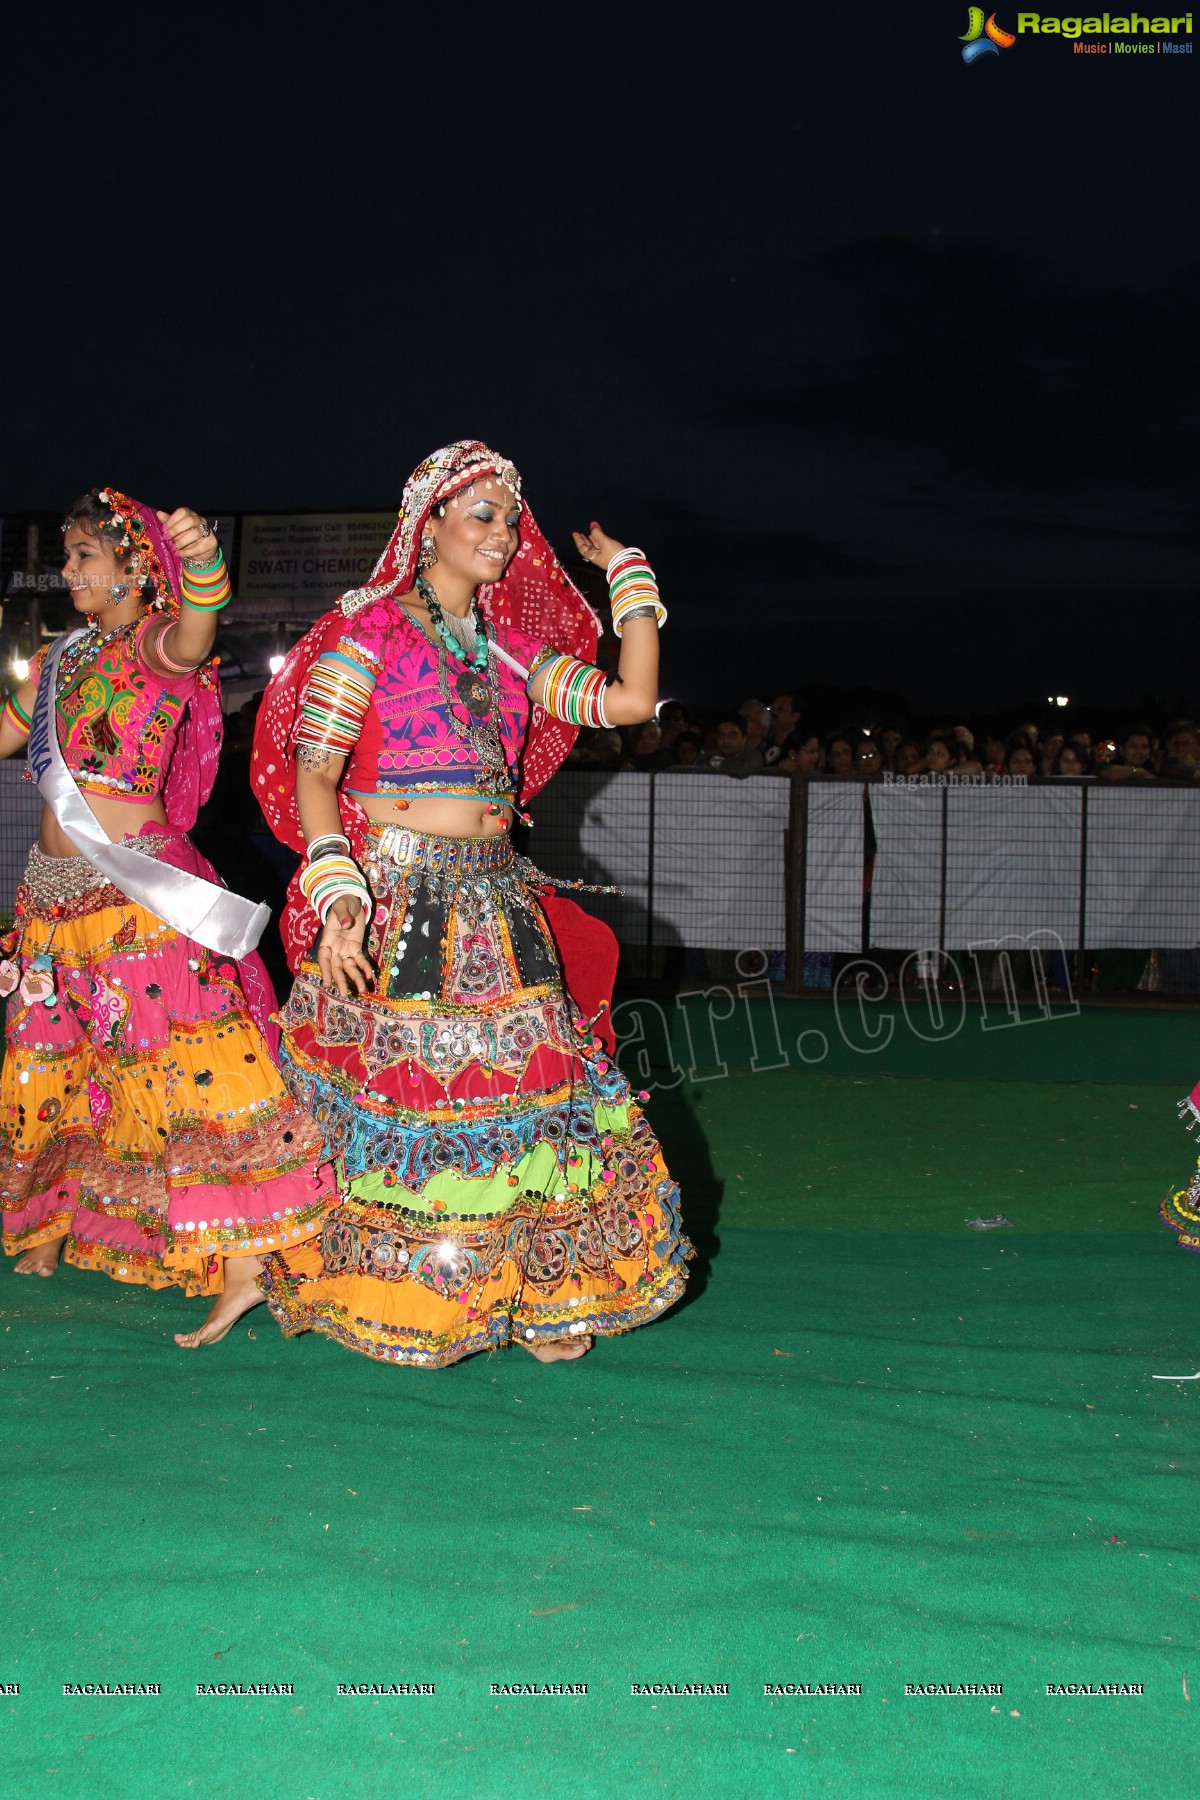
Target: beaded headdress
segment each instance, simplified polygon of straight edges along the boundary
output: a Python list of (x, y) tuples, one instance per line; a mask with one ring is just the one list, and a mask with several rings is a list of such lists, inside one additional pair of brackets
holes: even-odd
[[(149, 583), (154, 595), (153, 608), (160, 611), (177, 606), (181, 565), (178, 552), (163, 530), (154, 510), (145, 506), (117, 490), (107, 487), (91, 491), (112, 517), (101, 527), (107, 541), (128, 555), (128, 560), (137, 559), (139, 576)], [(63, 525), (64, 533), (75, 520), (69, 515)]]
[[(418, 464), (405, 483), (396, 527), (367, 584), (343, 594), (337, 605), (349, 617), (382, 596), (410, 591), (415, 580), (422, 531), (433, 507), (449, 500), (476, 481), (493, 475), (517, 497), (521, 494), (521, 479), (514, 465), (477, 440), (462, 440), (438, 450)], [(522, 511), (522, 547), (532, 521), (526, 509)]]

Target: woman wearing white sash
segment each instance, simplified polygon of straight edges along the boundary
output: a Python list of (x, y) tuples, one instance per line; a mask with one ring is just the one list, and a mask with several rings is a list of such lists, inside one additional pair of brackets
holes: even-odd
[(16, 904), (16, 929), (0, 946), (0, 995), (8, 995), (6, 1050), (0, 1077), (0, 1180), (6, 1252), (19, 1255), (16, 1273), (50, 1276), (61, 1259), (121, 1280), (216, 1297), (203, 1326), (175, 1337), (184, 1348), (215, 1342), (261, 1297), (256, 1284), (263, 1254), (318, 1236), (333, 1195), (329, 1171), (316, 1168), (321, 1134), (288, 1095), (274, 1067), (273, 992), (254, 945), (267, 914), (226, 891), (185, 835), (213, 784), (221, 738), (219, 690), (211, 658), (217, 614), (231, 592), (220, 549), (207, 523), (187, 508), (166, 515), (106, 488), (83, 497), (64, 523), (65, 577), (84, 628), (46, 648), (0, 718), (0, 756), (29, 747), (31, 771), (47, 804)]

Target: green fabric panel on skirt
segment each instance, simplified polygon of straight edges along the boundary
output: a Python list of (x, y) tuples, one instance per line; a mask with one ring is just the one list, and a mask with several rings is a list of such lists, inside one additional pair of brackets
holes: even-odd
[[(389, 1182), (385, 1172), (369, 1172), (354, 1178), (347, 1189), (350, 1196), (361, 1203), (441, 1216), (500, 1216), (509, 1209), (520, 1191), (559, 1192), (570, 1179), (581, 1189), (592, 1189), (600, 1178), (601, 1163), (585, 1146), (576, 1146), (582, 1161), (563, 1173), (556, 1146), (543, 1141), (512, 1165), (501, 1165), (488, 1177), (465, 1178), (452, 1169), (437, 1173), (419, 1193), (393, 1181)], [(628, 1104), (609, 1106), (597, 1102), (593, 1111), (600, 1132), (621, 1136), (629, 1129)], [(515, 1188), (508, 1180), (510, 1173), (519, 1177)], [(445, 1214), (433, 1203), (444, 1202)]]

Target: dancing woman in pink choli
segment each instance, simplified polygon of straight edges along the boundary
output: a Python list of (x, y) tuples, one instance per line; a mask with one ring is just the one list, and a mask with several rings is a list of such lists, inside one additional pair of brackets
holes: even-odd
[(0, 720), (0, 756), (25, 748), (47, 805), (16, 903), (16, 928), (2, 946), (0, 992), (8, 996), (6, 1051), (0, 1077), (0, 1177), (5, 1247), (20, 1274), (50, 1276), (61, 1259), (118, 1280), (212, 1296), (215, 1303), (201, 1328), (176, 1336), (185, 1348), (216, 1341), (259, 1296), (256, 1281), (264, 1256), (319, 1235), (331, 1199), (331, 1177), (318, 1169), (321, 1133), (284, 1087), (274, 1065), (273, 991), (252, 945), (263, 921), (249, 904), (228, 893), (185, 835), (211, 789), (221, 740), (219, 691), (211, 655), (217, 613), (230, 592), (219, 548), (207, 524), (185, 508), (167, 517), (109, 489), (81, 499), (64, 524), (65, 575), (85, 631), (46, 647)]

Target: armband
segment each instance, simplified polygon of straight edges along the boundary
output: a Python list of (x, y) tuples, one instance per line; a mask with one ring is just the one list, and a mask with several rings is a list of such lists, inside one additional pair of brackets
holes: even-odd
[(573, 725), (611, 727), (603, 705), (606, 682), (605, 673), (594, 665), (582, 662), (570, 656), (552, 652), (531, 671), (531, 683), (539, 675), (545, 675), (544, 693), (541, 705), (551, 717)]
[(14, 692), (9, 695), (3, 707), (3, 717), (5, 721), (15, 727), (18, 732), (26, 736), (30, 733), (32, 723), (32, 719), (26, 715)]
[(376, 678), (374, 673), (339, 648), (318, 658), (310, 673), (301, 704), (299, 720), (294, 735), (296, 745), (342, 757), (348, 756), (357, 744), (370, 704)]

